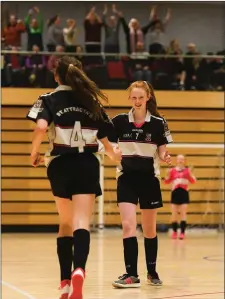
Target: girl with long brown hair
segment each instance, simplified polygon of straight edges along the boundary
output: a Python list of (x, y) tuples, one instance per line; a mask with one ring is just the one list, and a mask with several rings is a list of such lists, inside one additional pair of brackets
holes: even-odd
[[(99, 99), (107, 100), (106, 96), (101, 92), (94, 82), (90, 80), (82, 70), (82, 64), (73, 57), (62, 57), (57, 61), (54, 73), (55, 79), (59, 86), (52, 92), (40, 96), (28, 113), (28, 118), (36, 122), (36, 127), (34, 131), (31, 154), (31, 164), (35, 167), (41, 164), (40, 147), (47, 129), (50, 146), (45, 156), (45, 164), (47, 168), (47, 173), (55, 200), (59, 218), (59, 231), (57, 241), (57, 252), (59, 261), (61, 278), (61, 294), (60, 299), (83, 299), (82, 288), (85, 275), (85, 269), (90, 247), (90, 234), (89, 229), (95, 198), (101, 194), (99, 167), (99, 161), (95, 155), (99, 149), (98, 139), (105, 148), (105, 152), (113, 161), (120, 161), (122, 155), (118, 149), (113, 149), (107, 137), (109, 128), (111, 128), (110, 121), (103, 109)], [(71, 276), (72, 265), (73, 263), (73, 271)]]

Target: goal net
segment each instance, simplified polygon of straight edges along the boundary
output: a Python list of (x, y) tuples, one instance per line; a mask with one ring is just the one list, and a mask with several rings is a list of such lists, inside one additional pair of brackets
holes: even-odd
[[(188, 210), (187, 220), (189, 229), (198, 228), (203, 228), (205, 230), (210, 228), (223, 229), (224, 219), (224, 144), (171, 144), (167, 146), (172, 156), (173, 166), (175, 166), (175, 161), (176, 155), (181, 154), (186, 155), (187, 166), (191, 167), (193, 172), (197, 179), (197, 181), (194, 185), (190, 185), (190, 204)], [(98, 228), (102, 228), (106, 226), (121, 226), (120, 217), (118, 208), (116, 202), (116, 168), (115, 164), (101, 154), (98, 155), (100, 163), (101, 182), (103, 195), (96, 200), (95, 211), (93, 215), (93, 221), (92, 225), (93, 229)], [(171, 221), (170, 202), (171, 191), (170, 186), (163, 183), (167, 168), (165, 164), (161, 163), (161, 185), (164, 207), (158, 210), (157, 224), (159, 230), (163, 231), (168, 229)], [(137, 207), (138, 221), (140, 225), (140, 211)]]

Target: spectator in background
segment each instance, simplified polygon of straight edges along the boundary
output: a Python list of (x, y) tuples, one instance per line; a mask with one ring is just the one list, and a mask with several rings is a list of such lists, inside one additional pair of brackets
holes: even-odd
[(76, 56), (75, 54), (76, 59), (78, 59), (82, 64), (83, 66), (83, 62), (84, 58), (82, 54), (83, 54), (83, 48), (81, 46), (77, 46), (76, 49)]
[(130, 20), (129, 24), (127, 24), (122, 12), (117, 10), (116, 6), (114, 6), (114, 13), (118, 15), (122, 24), (126, 36), (127, 46), (127, 52), (130, 53), (134, 53), (137, 51), (136, 47), (138, 43), (144, 43), (145, 36), (150, 28), (152, 27), (154, 23), (153, 21), (149, 21), (149, 23), (145, 26), (141, 27), (139, 22), (137, 19), (133, 18)]
[[(25, 23), (28, 37), (27, 44), (27, 50), (30, 51), (32, 50), (34, 45), (36, 45), (39, 47), (40, 51), (43, 51), (43, 42), (42, 38), (43, 30), (43, 18), (38, 7), (34, 7), (28, 11), (28, 14), (25, 19)], [(36, 17), (34, 17), (34, 13), (36, 13)]]
[[(106, 19), (106, 17), (108, 10), (107, 6), (106, 4), (103, 13), (103, 24), (105, 31), (105, 39), (104, 52), (107, 53), (118, 53), (120, 52), (119, 45), (119, 33), (120, 25), (121, 23), (119, 18), (118, 21), (114, 15), (113, 17), (113, 15), (108, 18), (108, 22)], [(113, 13), (116, 9), (116, 7), (114, 3), (112, 6)]]
[[(213, 63), (213, 67), (212, 82), (214, 89), (218, 90), (219, 91), (225, 90), (225, 60), (221, 58), (216, 58)], [(216, 56), (217, 55), (219, 56), (224, 54), (224, 52), (220, 51), (222, 52), (217, 52)]]
[[(194, 82), (192, 77), (195, 76), (195, 69), (198, 68), (199, 59), (195, 59), (195, 61), (193, 61), (194, 59), (194, 57), (188, 57), (184, 58), (184, 65), (186, 73), (186, 75), (185, 86), (187, 90), (194, 89), (195, 89), (195, 79)], [(189, 43), (187, 46), (188, 52), (187, 50), (186, 55), (191, 56), (195, 55), (199, 55), (199, 53), (197, 51), (196, 45), (193, 43)]]
[(140, 42), (138, 42), (136, 48), (136, 53), (133, 53), (131, 56), (132, 62), (133, 68), (132, 66), (133, 72), (134, 81), (146, 81), (150, 83), (152, 82), (152, 74), (149, 68), (149, 53), (145, 51), (144, 50), (144, 44)]
[(101, 18), (97, 15), (95, 6), (93, 7), (87, 15), (84, 21), (85, 37), (85, 51), (88, 53), (100, 53), (101, 51), (101, 29), (103, 24)]
[[(4, 57), (4, 75), (6, 86), (10, 86), (19, 87), (25, 86), (25, 57), (21, 55), (17, 54), (6, 54)], [(17, 51), (20, 50), (16, 47), (14, 46), (10, 49), (13, 51)]]
[[(57, 87), (57, 83), (55, 81), (53, 71), (56, 67), (56, 62), (60, 55), (51, 55), (48, 60), (47, 62), (47, 66), (46, 83), (46, 87), (51, 88), (55, 88)], [(58, 45), (59, 46), (56, 46), (55, 52), (59, 53), (63, 53), (65, 50), (66, 49), (62, 46)]]
[(33, 45), (33, 49), (32, 47), (33, 54), (26, 58), (26, 67), (28, 71), (28, 78), (31, 86), (35, 86), (44, 87), (45, 69), (46, 65), (46, 61), (45, 56), (40, 54), (40, 50), (38, 46), (37, 45)]
[[(210, 64), (206, 65), (204, 60), (203, 58), (202, 60), (200, 56), (198, 57), (194, 57), (192, 60), (192, 64), (189, 69), (186, 80), (186, 89), (189, 90), (208, 90), (209, 88), (209, 86), (205, 83), (207, 83), (206, 79), (207, 79), (206, 75), (210, 75)], [(196, 55), (200, 55), (199, 53), (196, 53)], [(207, 74), (204, 72), (209, 71)]]
[(182, 51), (177, 40), (175, 39), (173, 39), (170, 43), (169, 49), (168, 50), (168, 54), (171, 55), (176, 55), (179, 57), (175, 58), (177, 57), (172, 58), (172, 57), (167, 59), (168, 67), (169, 77), (171, 81), (171, 85), (172, 89), (179, 89), (183, 90), (184, 88), (184, 84), (186, 76), (185, 67), (184, 68), (183, 58), (178, 56), (182, 54)]
[(176, 39), (172, 39), (174, 40), (171, 40), (168, 50), (168, 54), (171, 55), (177, 55), (182, 54), (182, 51), (180, 47), (179, 43)]
[(76, 45), (78, 30), (76, 26), (76, 21), (73, 19), (68, 19), (67, 22), (67, 27), (63, 29), (64, 41), (65, 48), (66, 52), (68, 52), (72, 53), (76, 52)]
[[(212, 58), (208, 58), (204, 59), (201, 59), (195, 73), (196, 73), (196, 82), (195, 87), (199, 90), (213, 90), (212, 84), (213, 66), (214, 59)], [(213, 54), (214, 53), (210, 52), (206, 54), (212, 56)]]
[(150, 20), (154, 22), (152, 27), (151, 28), (149, 36), (149, 53), (154, 54), (158, 54), (162, 52), (165, 48), (165, 29), (168, 23), (171, 18), (171, 11), (172, 10), (168, 9), (164, 21), (162, 21), (157, 18), (156, 9), (158, 7), (154, 6), (151, 10), (150, 15)]
[(56, 48), (57, 45), (61, 45), (62, 46), (64, 45), (64, 41), (63, 30), (60, 26), (60, 17), (57, 15), (56, 15), (48, 21), (47, 26), (48, 26), (47, 33), (47, 48), (49, 52), (54, 52)]
[(7, 47), (12, 47), (12, 46), (16, 47), (20, 47), (21, 45), (21, 36), (26, 30), (26, 28), (22, 20), (18, 19), (17, 20), (15, 15), (11, 15), (9, 21), (8, 25), (4, 28), (3, 27), (2, 38), (3, 43), (4, 41), (4, 45), (7, 49)]
[[(164, 56), (162, 57), (156, 57), (152, 63), (153, 80), (153, 84), (156, 89), (161, 90), (170, 90), (171, 88), (171, 81), (169, 75), (169, 63), (168, 59)], [(164, 49), (163, 48), (161, 53), (158, 54), (166, 55), (166, 53)]]

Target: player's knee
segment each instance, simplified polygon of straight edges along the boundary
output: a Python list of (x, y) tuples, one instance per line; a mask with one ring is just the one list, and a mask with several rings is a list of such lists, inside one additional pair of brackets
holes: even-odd
[(70, 221), (63, 221), (65, 222), (61, 222), (59, 225), (59, 235), (63, 236), (67, 236), (72, 235), (73, 232), (72, 227), (72, 223), (71, 225)]
[(142, 225), (143, 233), (145, 238), (155, 238), (156, 236), (156, 226), (144, 225)]
[(136, 223), (128, 220), (123, 220), (122, 223), (123, 233), (124, 237), (128, 237), (135, 236), (136, 234)]

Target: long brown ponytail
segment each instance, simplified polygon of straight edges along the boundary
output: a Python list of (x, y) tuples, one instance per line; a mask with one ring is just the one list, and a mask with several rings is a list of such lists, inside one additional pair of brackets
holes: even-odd
[(61, 84), (70, 86), (74, 92), (79, 93), (82, 97), (76, 97), (76, 100), (80, 102), (80, 104), (84, 106), (88, 111), (92, 113), (94, 119), (98, 119), (102, 118), (102, 104), (100, 100), (101, 99), (106, 102), (108, 102), (108, 99), (106, 95), (102, 93), (102, 92), (98, 87), (93, 81), (89, 79), (82, 69), (82, 65), (80, 61), (73, 57), (64, 56), (57, 61), (56, 73), (58, 74)]

